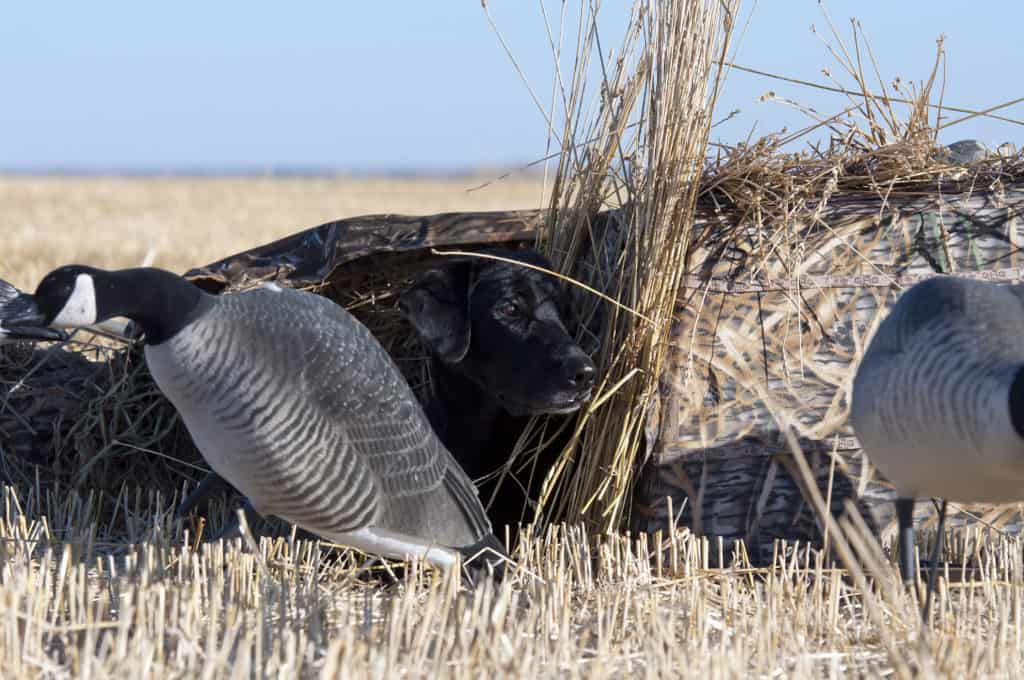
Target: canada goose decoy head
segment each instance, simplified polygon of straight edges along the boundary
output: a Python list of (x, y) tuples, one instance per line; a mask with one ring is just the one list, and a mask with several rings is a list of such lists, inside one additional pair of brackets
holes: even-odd
[(147, 344), (160, 344), (186, 326), (206, 309), (212, 297), (176, 274), (156, 268), (140, 268), (110, 271), (82, 265), (67, 265), (51, 272), (39, 283), (34, 296), (36, 313), (13, 317), (9, 321), (10, 325), (47, 326), (55, 328), (77, 328), (90, 326), (114, 317), (126, 317), (139, 324), (145, 334)]
[(32, 341), (61, 341), (67, 339), (67, 334), (56, 329), (46, 328), (46, 320), (34, 297), (19, 290), (5, 281), (0, 280), (0, 343), (19, 340)]

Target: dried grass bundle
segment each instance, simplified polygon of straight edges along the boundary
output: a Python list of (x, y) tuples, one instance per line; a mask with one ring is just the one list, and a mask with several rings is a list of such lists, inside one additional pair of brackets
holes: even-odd
[[(575, 521), (585, 518), (602, 531), (618, 527), (625, 515), (649, 407), (656, 391), (674, 307), (693, 243), (693, 219), (714, 106), (725, 73), (719, 65), (726, 58), (740, 2), (690, 2), (680, 1), (638, 3), (621, 49), (613, 64), (604, 64), (592, 15), (580, 33), (573, 82), (562, 98), (567, 102), (563, 146), (543, 245), (567, 274), (610, 293), (622, 306), (605, 306), (600, 300), (580, 299), (585, 320), (599, 319), (601, 350), (596, 359), (603, 381), (590, 409), (582, 416), (557, 468), (548, 478), (541, 506), (551, 515)], [(584, 122), (580, 108), (591, 58), (601, 59), (600, 107), (592, 121)], [(599, 209), (609, 203), (619, 205), (615, 220), (597, 219)], [(589, 141), (577, 146), (581, 136)]]

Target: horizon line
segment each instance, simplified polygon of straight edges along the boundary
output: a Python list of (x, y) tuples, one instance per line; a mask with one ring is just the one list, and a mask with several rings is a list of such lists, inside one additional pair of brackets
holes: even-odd
[(99, 164), (94, 165), (62, 164), (43, 166), (0, 166), (0, 176), (66, 177), (94, 177), (107, 176), (149, 178), (174, 177), (317, 178), (325, 179), (345, 177), (430, 178), (446, 178), (475, 177), (492, 174), (508, 174), (528, 176), (542, 174), (543, 169), (501, 164), (487, 165), (418, 166), (372, 167), (335, 166), (324, 164), (297, 164), (265, 165), (228, 163), (220, 165), (206, 164), (133, 165)]

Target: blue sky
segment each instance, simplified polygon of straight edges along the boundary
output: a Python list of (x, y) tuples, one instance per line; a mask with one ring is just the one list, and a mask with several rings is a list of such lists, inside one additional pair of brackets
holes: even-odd
[[(178, 3), (95, 2), (5, 3), (0, 12), (0, 169), (193, 170), (295, 168), (332, 168), (350, 171), (447, 171), (521, 164), (545, 154), (546, 125), (487, 22), (479, 0), (363, 2), (179, 2)], [(1024, 57), (1024, 42), (1018, 38), (1024, 7), (1016, 2), (985, 2), (983, 11), (952, 0), (929, 2), (860, 2), (833, 0), (826, 5), (836, 24), (848, 35), (848, 17), (859, 17), (886, 78), (924, 79), (934, 58), (936, 37), (945, 33), (948, 57), (946, 103), (981, 109), (1024, 95), (1024, 83), (1017, 74)], [(765, 0), (756, 6), (736, 61), (767, 71), (822, 82), (821, 68), (839, 69), (809, 26), (827, 29), (816, 0)], [(804, 126), (809, 120), (788, 106), (757, 101), (768, 90), (832, 114), (848, 105), (844, 97), (734, 72), (719, 110), (742, 109), (741, 115), (715, 130), (714, 136), (729, 143), (741, 140), (755, 124), (758, 132)], [(489, 0), (492, 15), (538, 94), (550, 93), (553, 66), (537, 0)], [(975, 136), (987, 142), (1024, 141), (1020, 126), (978, 119), (945, 131), (944, 142)], [(632, 3), (622, 0), (603, 0), (601, 28), (605, 50), (617, 45)], [(1024, 104), (1001, 112), (1024, 120)], [(548, 15), (558, 16), (561, 4), (547, 0)]]

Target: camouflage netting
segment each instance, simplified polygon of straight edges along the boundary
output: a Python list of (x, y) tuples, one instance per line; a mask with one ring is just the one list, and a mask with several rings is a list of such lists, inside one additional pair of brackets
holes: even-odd
[[(169, 498), (180, 492), (186, 482), (192, 487), (206, 467), (171, 405), (164, 399), (151, 378), (138, 349), (72, 344), (39, 349), (26, 345), (0, 345), (0, 471), (4, 483), (12, 484), (27, 502), (59, 499), (71, 489), (81, 490), (103, 526), (115, 526), (115, 534), (129, 534), (129, 504), (134, 506), (135, 494), (143, 490)], [(65, 528), (60, 517), (50, 517), (50, 528), (60, 538)], [(47, 503), (51, 507), (62, 507), (63, 503)]]

